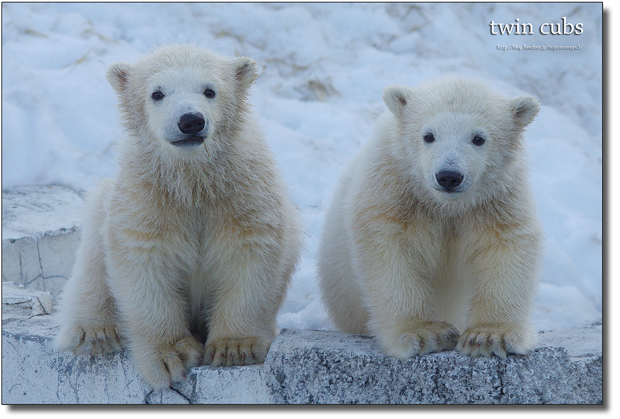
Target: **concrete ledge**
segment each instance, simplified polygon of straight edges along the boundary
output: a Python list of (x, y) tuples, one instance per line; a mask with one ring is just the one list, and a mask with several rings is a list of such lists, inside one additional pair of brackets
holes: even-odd
[(305, 330), (283, 330), (273, 343), (264, 365), (226, 368), (200, 367), (190, 370), (187, 381), (176, 384), (170, 389), (154, 393), (139, 377), (126, 351), (98, 356), (78, 356), (54, 351), (52, 342), (57, 329), (50, 315), (35, 315), (15, 305), (3, 303), (2, 350), (2, 404), (63, 404), (68, 403), (127, 404), (266, 404), (306, 404), (310, 403), (333, 404), (358, 403), (423, 404), (504, 403), (535, 404), (547, 403), (570, 404), (602, 404), (602, 328), (600, 324), (568, 332), (550, 332), (542, 334), (539, 348), (528, 356), (511, 356), (506, 359), (473, 359), (456, 352), (444, 352), (401, 361), (385, 356), (371, 337), (333, 332)]
[(194, 368), (189, 372), (187, 382), (175, 384), (174, 388), (154, 393), (139, 376), (127, 351), (94, 356), (88, 355), (76, 356), (69, 353), (55, 351), (53, 341), (57, 331), (53, 315), (32, 316), (19, 306), (3, 304), (2, 345), (2, 404), (169, 404), (270, 403), (271, 399), (264, 379), (262, 366), (235, 367), (227, 369), (207, 367)]
[(51, 293), (27, 289), (24, 285), (18, 284), (11, 282), (3, 282), (2, 287), (2, 305), (12, 306), (14, 313), (20, 313), (26, 316), (35, 316), (52, 313), (53, 301)]
[(471, 358), (454, 351), (438, 353), (402, 361), (384, 355), (374, 340), (367, 336), (305, 330), (301, 331), (284, 330), (272, 347), (265, 368), (267, 381), (275, 403), (299, 403), (341, 404), (345, 403), (398, 404), (602, 404), (602, 325), (565, 332), (548, 332), (541, 335), (539, 348), (527, 356), (510, 356), (504, 360), (497, 358)]
[(81, 210), (83, 205), (82, 200), (76, 192), (68, 188), (57, 186), (28, 186), (2, 192), (2, 280), (27, 285), (31, 288), (50, 292), (57, 296), (70, 276), (80, 239)]

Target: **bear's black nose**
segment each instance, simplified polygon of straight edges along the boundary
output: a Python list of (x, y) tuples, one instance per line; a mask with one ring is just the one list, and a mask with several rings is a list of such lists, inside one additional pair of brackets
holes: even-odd
[(181, 132), (185, 134), (195, 134), (199, 132), (204, 128), (205, 124), (205, 120), (201, 114), (195, 113), (188, 113), (183, 115), (182, 115), (179, 121), (178, 126)]
[(463, 175), (457, 172), (449, 171), (442, 171), (438, 173), (437, 172), (436, 177), (437, 182), (445, 191), (451, 191), (457, 187), (462, 183), (463, 179)]

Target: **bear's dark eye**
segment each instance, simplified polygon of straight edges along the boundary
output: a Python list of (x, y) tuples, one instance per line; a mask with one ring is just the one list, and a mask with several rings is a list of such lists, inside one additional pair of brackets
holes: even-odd
[(435, 141), (434, 135), (431, 133), (427, 133), (423, 138), (425, 143), (431, 143)]
[(216, 94), (215, 93), (212, 89), (207, 88), (204, 92), (203, 94), (208, 98), (210, 99), (214, 98)]
[(158, 101), (162, 100), (165, 96), (161, 91), (157, 90), (158, 91), (153, 92), (151, 97), (154, 101)]
[(481, 146), (485, 143), (485, 139), (478, 135), (477, 135), (472, 139), (472, 143), (477, 146)]

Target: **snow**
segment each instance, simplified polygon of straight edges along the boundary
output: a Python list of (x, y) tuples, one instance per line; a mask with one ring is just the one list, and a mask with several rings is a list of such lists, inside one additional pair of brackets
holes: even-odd
[[(2, 188), (29, 184), (57, 184), (88, 190), (98, 178), (115, 174), (116, 141), (122, 136), (114, 93), (104, 78), (105, 67), (117, 61), (132, 61), (160, 44), (193, 43), (226, 55), (246, 55), (258, 61), (261, 73), (250, 98), (305, 223), (305, 251), (278, 320), (279, 327), (333, 330), (321, 303), (317, 284), (316, 255), (324, 213), (330, 201), (338, 175), (370, 133), (375, 119), (386, 108), (382, 100), (383, 87), (395, 83), (412, 85), (449, 72), (484, 80), (509, 95), (532, 94), (542, 100), (542, 110), (525, 135), (531, 164), (531, 180), (546, 235), (545, 260), (533, 318), (539, 330), (568, 329), (602, 320), (602, 4), (593, 3), (458, 4), (448, 3), (400, 4), (227, 3), (158, 4), (152, 3), (2, 3)], [(537, 29), (544, 22), (560, 22), (563, 16), (572, 24), (583, 23), (582, 35), (540, 35)], [(490, 35), (489, 22), (514, 23), (517, 17), (520, 23), (533, 23), (535, 35)], [(516, 50), (510, 45), (582, 45), (578, 50)]]

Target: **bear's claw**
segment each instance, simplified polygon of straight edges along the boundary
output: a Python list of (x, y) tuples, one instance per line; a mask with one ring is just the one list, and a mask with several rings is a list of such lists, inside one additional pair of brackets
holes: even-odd
[(494, 355), (505, 359), (508, 353), (524, 354), (530, 350), (534, 342), (529, 342), (525, 333), (517, 327), (512, 326), (508, 324), (483, 324), (471, 327), (464, 332), (459, 341), (456, 349), (466, 355), (474, 357), (489, 357)]
[(238, 366), (255, 364), (264, 362), (266, 356), (271, 343), (263, 338), (253, 337), (251, 338), (227, 339), (217, 339), (207, 344), (204, 351), (203, 364), (214, 366)]
[(446, 322), (426, 321), (409, 325), (407, 331), (400, 334), (397, 339), (390, 341), (384, 339), (381, 343), (384, 348), (385, 352), (400, 359), (406, 359), (413, 356), (446, 350), (452, 350), (456, 346), (459, 334), (455, 327)]
[(73, 326), (63, 327), (55, 342), (57, 348), (64, 351), (70, 351), (77, 355), (90, 354), (102, 354), (108, 352), (121, 351), (121, 339), (119, 334), (114, 325), (102, 324), (102, 325), (87, 327)]
[(202, 345), (197, 339), (192, 336), (187, 336), (172, 344), (163, 344), (158, 346), (155, 351), (155, 361), (151, 358), (147, 358), (143, 360), (136, 360), (139, 368), (142, 372), (147, 382), (153, 386), (155, 390), (167, 387), (173, 382), (183, 381), (187, 378), (187, 369), (200, 365), (202, 358)]

